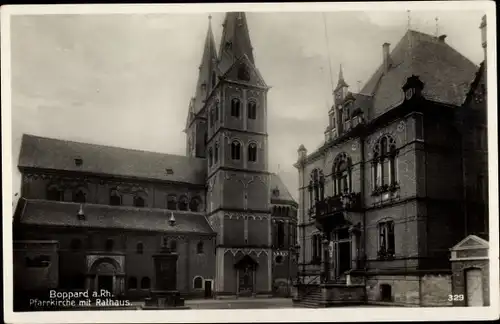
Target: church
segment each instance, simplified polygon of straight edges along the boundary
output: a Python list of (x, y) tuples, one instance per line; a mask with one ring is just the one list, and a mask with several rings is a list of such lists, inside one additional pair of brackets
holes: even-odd
[(375, 304), (397, 306), (489, 306), (488, 227), (488, 186), (486, 76), (486, 15), (480, 26), (484, 59), (479, 67), (449, 45), (445, 35), (428, 35), (409, 28), (393, 49), (388, 42), (380, 47), (381, 63), (359, 92), (350, 91), (341, 69), (334, 92), (334, 103), (327, 116), (329, 123), (324, 133), (325, 139), (318, 149), (309, 153), (302, 144), (298, 149), (298, 159), (295, 165), (299, 176), (299, 244), (301, 248), (296, 303), (303, 306), (326, 307), (342, 304)]
[(289, 296), (297, 272), (296, 235), (298, 205), (277, 174), (269, 172), (267, 123), (268, 111), (266, 98), (269, 88), (257, 68), (245, 13), (233, 12), (225, 14), (220, 49), (216, 49), (214, 36), (209, 22), (194, 96), (188, 101), (186, 127), (186, 154), (182, 156), (70, 141), (24, 134), (18, 164), (22, 177), (21, 195), (15, 210), (13, 221), (14, 253), (14, 294), (42, 294), (51, 289), (80, 291), (105, 289), (120, 297), (138, 301), (147, 297), (156, 281), (152, 256), (164, 248), (178, 255), (176, 285), (183, 298), (217, 298), (243, 296)]

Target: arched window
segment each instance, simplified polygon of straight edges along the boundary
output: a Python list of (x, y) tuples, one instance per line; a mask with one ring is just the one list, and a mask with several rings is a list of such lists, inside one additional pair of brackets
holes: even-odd
[(333, 178), (334, 182), (334, 196), (350, 192), (352, 191), (351, 184), (351, 159), (344, 153), (340, 153), (336, 158), (334, 162)]
[(135, 277), (129, 277), (128, 282), (128, 289), (137, 289), (137, 278)]
[(204, 252), (204, 245), (202, 241), (200, 241), (199, 243), (198, 241), (197, 248), (197, 253), (199, 254), (203, 254)]
[(215, 143), (214, 156), (214, 162), (215, 164), (218, 163), (219, 151), (219, 143), (217, 142)]
[(177, 250), (177, 241), (175, 240), (171, 240), (169, 244), (169, 248), (171, 252), (176, 252)]
[(209, 148), (208, 155), (208, 161), (209, 167), (212, 167), (213, 161), (213, 153), (212, 148)]
[(256, 119), (257, 104), (256, 103), (254, 100), (250, 100), (247, 105), (247, 113), (248, 119)]
[(144, 247), (143, 243), (139, 242), (138, 244), (137, 242), (136, 250), (137, 254), (143, 254), (144, 248)]
[(197, 212), (199, 211), (200, 199), (201, 198), (195, 197), (193, 198), (192, 198), (190, 202), (189, 207), (191, 211)]
[(231, 144), (231, 156), (232, 160), (240, 160), (241, 150), (241, 144), (237, 141), (233, 141)]
[(310, 177), (311, 177), (309, 186), (310, 198), (310, 202), (312, 208), (317, 200), (318, 201), (319, 201), (324, 199), (324, 187), (325, 181), (323, 173), (323, 171), (318, 169), (314, 169), (311, 173)]
[(194, 278), (193, 283), (193, 288), (196, 289), (202, 289), (203, 287), (203, 278), (198, 276)]
[(393, 138), (388, 135), (383, 135), (376, 143), (373, 150), (372, 175), (373, 189), (384, 188), (397, 184), (397, 153), (396, 144)]
[(145, 202), (144, 198), (143, 198), (140, 196), (135, 196), (134, 199), (134, 206), (137, 207), (145, 207)]
[(256, 162), (257, 158), (257, 145), (254, 143), (250, 143), (248, 147), (248, 161), (252, 162)]
[(239, 118), (240, 116), (240, 100), (237, 98), (233, 98), (231, 101), (231, 116), (234, 117)]
[(48, 200), (57, 201), (63, 201), (63, 191), (59, 188), (56, 186), (52, 186), (48, 188), (47, 193), (47, 198)]
[(108, 251), (108, 252), (113, 250), (114, 246), (114, 241), (111, 239), (107, 239), (106, 242), (105, 246), (105, 250)]
[(285, 237), (284, 228), (284, 224), (283, 222), (279, 222), (278, 225), (277, 232), (278, 240), (277, 238), (278, 244), (278, 248), (280, 248), (284, 247), (284, 235)]
[(237, 74), (239, 79), (243, 81), (250, 81), (250, 74), (247, 67), (245, 67), (247, 66), (242, 64), (238, 69), (238, 73)]
[(179, 200), (178, 207), (178, 209), (184, 211), (188, 210), (188, 198), (185, 196), (181, 196)]
[(82, 189), (77, 189), (73, 194), (73, 202), (80, 203), (85, 203), (86, 201), (86, 195), (83, 191)]
[(149, 277), (143, 277), (141, 280), (141, 289), (150, 289), (151, 281)]
[(121, 205), (121, 201), (122, 199), (117, 190), (115, 189), (111, 189), (110, 194), (110, 205), (118, 206)]
[(81, 249), (82, 245), (82, 243), (80, 239), (72, 239), (71, 244), (70, 242), (70, 247), (72, 251), (79, 251)]
[(177, 210), (177, 199), (176, 195), (168, 195), (167, 198), (167, 209), (170, 210)]
[(395, 253), (395, 242), (394, 223), (391, 219), (390, 221), (386, 221), (378, 223), (379, 239), (379, 258), (390, 258), (394, 257)]

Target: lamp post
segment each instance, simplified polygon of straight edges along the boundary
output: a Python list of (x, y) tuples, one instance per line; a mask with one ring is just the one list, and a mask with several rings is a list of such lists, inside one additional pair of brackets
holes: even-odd
[(301, 283), (299, 267), (300, 253), (300, 246), (301, 245), (297, 244), (294, 246), (295, 250), (294, 252), (296, 256), (297, 268), (297, 284), (299, 284)]
[(323, 276), (323, 280), (325, 283), (329, 281), (330, 280), (329, 259), (329, 250), (328, 252), (329, 245), (329, 241), (327, 236), (325, 233), (324, 237), (323, 241), (322, 241), (324, 249), (324, 262), (323, 269), (324, 273)]

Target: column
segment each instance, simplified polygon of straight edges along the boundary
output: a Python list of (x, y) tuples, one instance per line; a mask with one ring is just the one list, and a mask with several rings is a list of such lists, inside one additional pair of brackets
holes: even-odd
[(112, 292), (111, 292), (115, 297), (117, 294), (117, 289), (118, 291), (117, 280), (116, 275), (113, 275), (112, 280)]

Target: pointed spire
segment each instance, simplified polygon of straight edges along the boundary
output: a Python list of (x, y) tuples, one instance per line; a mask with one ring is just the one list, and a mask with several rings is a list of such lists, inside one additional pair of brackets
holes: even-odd
[(215, 73), (217, 61), (217, 55), (215, 41), (211, 25), (211, 16), (209, 16), (209, 20), (207, 32), (205, 39), (203, 53), (199, 69), (199, 73), (197, 85), (195, 93), (195, 99), (193, 103), (194, 107), (192, 113), (196, 114), (201, 110), (208, 95), (216, 82), (216, 75)]
[(340, 65), (338, 78), (338, 82), (337, 85), (335, 89), (335, 91), (343, 87), (348, 87), (348, 85), (344, 79), (342, 65), (341, 63)]
[(251, 62), (254, 63), (253, 49), (250, 38), (245, 12), (227, 12), (225, 18), (223, 25), (222, 39), (221, 40), (219, 53), (220, 69), (223, 74), (236, 60), (244, 55), (246, 55)]

